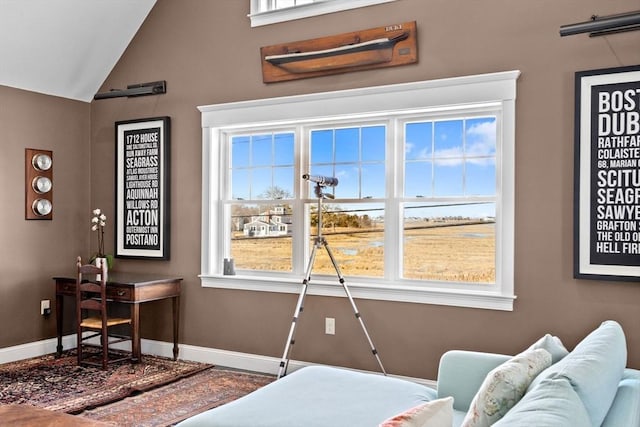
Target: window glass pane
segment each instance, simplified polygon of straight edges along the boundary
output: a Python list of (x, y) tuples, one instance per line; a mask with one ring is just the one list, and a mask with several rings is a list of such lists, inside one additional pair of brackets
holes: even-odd
[(231, 138), (231, 169), (230, 173), (231, 183), (231, 199), (257, 199), (292, 198), (294, 185), (293, 176), (295, 135), (291, 132), (282, 133), (235, 136)]
[(496, 121), (495, 117), (485, 117), (481, 118), (468, 119), (466, 122), (466, 153), (468, 157), (476, 157), (495, 156), (496, 148)]
[(275, 5), (274, 9), (278, 9), (282, 8), (291, 7), (296, 5), (296, 1), (294, 0), (275, 0)]
[(361, 128), (362, 138), (362, 153), (361, 157), (363, 162), (372, 161), (384, 161), (385, 157), (385, 145), (386, 141), (385, 126), (371, 126)]
[(231, 199), (250, 199), (249, 169), (233, 169), (231, 175)]
[(432, 162), (418, 161), (420, 162), (409, 162), (405, 164), (404, 195), (406, 197), (430, 197), (432, 194)]
[(425, 204), (413, 203), (404, 205), (403, 260), (403, 277), (409, 279), (480, 283), (495, 283), (495, 203), (490, 203), (459, 205)]
[(293, 173), (294, 171), (293, 167), (274, 168), (274, 186), (269, 190), (270, 196), (265, 198), (274, 199), (289, 199), (294, 197), (294, 177)]
[(358, 168), (350, 165), (335, 165), (335, 175), (339, 180), (339, 185), (336, 187), (335, 192), (336, 197), (341, 198), (360, 198), (360, 176)]
[(231, 208), (231, 219), (230, 223), (232, 228), (230, 246), (230, 253), (234, 261), (236, 270), (292, 271), (291, 256), (292, 251), (291, 228), (292, 209), (289, 204), (265, 204), (261, 205), (243, 204), (234, 204)]
[[(323, 226), (322, 232), (341, 272), (345, 276), (382, 277), (384, 273), (384, 215), (383, 204), (366, 203), (362, 204), (339, 205), (335, 204), (323, 204), (322, 222)], [(313, 274), (337, 275), (327, 251), (322, 246), (316, 250), (316, 256), (312, 270)], [(310, 206), (311, 242), (310, 240), (311, 251), (317, 237), (318, 225), (317, 204)]]
[(495, 158), (491, 158), (489, 159), (485, 159), (467, 160), (465, 168), (466, 177), (465, 182), (467, 195), (485, 195), (492, 196), (496, 194)]
[(433, 122), (421, 122), (419, 123), (408, 123), (405, 127), (405, 160), (424, 160), (432, 158), (432, 138)]
[(311, 164), (329, 163), (333, 162), (333, 130), (315, 130), (311, 132)]
[(434, 186), (434, 196), (459, 196), (463, 194), (463, 164), (462, 159), (454, 159), (450, 160), (440, 160), (435, 162), (434, 167), (434, 176), (433, 180)]
[(232, 167), (234, 168), (245, 167), (249, 167), (250, 163), (250, 153), (249, 146), (250, 138), (245, 136), (241, 137), (232, 137)]
[(255, 168), (252, 170), (251, 189), (251, 199), (264, 199), (269, 198), (269, 191), (273, 186), (271, 179), (272, 177), (272, 168)]
[(385, 167), (383, 163), (378, 164), (364, 165), (362, 169), (362, 198), (385, 198)]
[(269, 165), (273, 164), (272, 152), (272, 135), (257, 135), (252, 137), (252, 155), (251, 160), (253, 166), (258, 166)]
[(496, 177), (496, 164), (495, 160), (496, 150), (496, 121), (495, 117), (483, 117), (481, 118), (468, 119), (465, 124), (466, 128), (466, 146), (465, 150), (466, 154), (465, 176), (466, 194), (471, 195), (495, 195)]
[(434, 158), (448, 158), (455, 157), (459, 158), (463, 156), (463, 120), (453, 120), (451, 121), (440, 121), (435, 123), (434, 128)]
[(312, 165), (310, 169), (310, 175), (316, 176), (331, 177), (335, 176), (335, 169), (333, 165), (322, 165), (320, 166)]
[(260, 3), (261, 7), (261, 10), (272, 10), (286, 8), (290, 7), (303, 5), (312, 3), (318, 0), (271, 0), (271, 8), (268, 7), (269, 1), (264, 0)]
[(273, 165), (294, 165), (294, 133), (284, 133), (282, 134), (276, 134), (274, 138), (275, 142), (274, 147), (275, 157)]
[(340, 198), (347, 198), (384, 197), (385, 191), (385, 148), (386, 126), (370, 126), (342, 128), (332, 130), (312, 130), (311, 135), (311, 150), (310, 166), (311, 174), (339, 178), (339, 187), (329, 191)]
[(359, 129), (355, 128), (350, 128), (346, 129), (337, 129), (335, 132), (335, 162), (339, 163), (344, 162), (357, 162), (359, 159)]

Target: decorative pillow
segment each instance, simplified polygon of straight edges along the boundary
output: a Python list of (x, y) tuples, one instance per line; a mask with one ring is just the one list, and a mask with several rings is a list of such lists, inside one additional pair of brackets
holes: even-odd
[(551, 354), (552, 358), (552, 364), (556, 363), (570, 353), (565, 347), (559, 338), (550, 334), (546, 334), (532, 345), (528, 350), (532, 350), (541, 348), (547, 350)]
[[(575, 427), (592, 425), (589, 415), (583, 403), (567, 378), (560, 377), (545, 379), (523, 397), (519, 404), (511, 410), (493, 426), (514, 427), (530, 427), (534, 421), (536, 427)], [(619, 425), (632, 425), (630, 424), (615, 424)]]
[(471, 403), (470, 407), (462, 423), (461, 427), (483, 427), (490, 426), (504, 416), (523, 396), (532, 380), (542, 371), (551, 365), (551, 354), (545, 349), (527, 350), (517, 355), (489, 372)]
[(615, 398), (627, 361), (627, 347), (625, 334), (620, 324), (610, 320), (604, 322), (577, 344), (570, 354), (538, 375), (528, 388), (529, 392), (535, 388), (543, 379), (558, 376), (562, 376), (568, 378), (572, 386), (584, 404), (594, 426), (601, 426)]
[(395, 416), (383, 422), (379, 427), (451, 427), (453, 420), (453, 396), (444, 398), (424, 403)]

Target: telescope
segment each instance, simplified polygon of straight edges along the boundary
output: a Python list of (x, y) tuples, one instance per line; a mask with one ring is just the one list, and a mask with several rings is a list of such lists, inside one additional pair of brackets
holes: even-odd
[(338, 185), (338, 179), (334, 177), (316, 176), (311, 175), (307, 174), (302, 174), (302, 178), (309, 181), (314, 182), (321, 186), (323, 186), (334, 187)]

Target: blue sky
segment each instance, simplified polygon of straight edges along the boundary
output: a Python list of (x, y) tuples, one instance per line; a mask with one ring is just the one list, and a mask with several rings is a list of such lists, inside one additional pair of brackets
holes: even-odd
[[(495, 194), (496, 121), (494, 117), (482, 117), (465, 119), (407, 122), (404, 127), (405, 174), (403, 178), (405, 187), (404, 196), (410, 198), (478, 195), (490, 196)], [(301, 172), (316, 175), (338, 177), (339, 185), (334, 188), (326, 188), (327, 193), (334, 191), (337, 199), (385, 198), (385, 152), (386, 130), (384, 125), (312, 130), (310, 136), (310, 165)], [(240, 136), (234, 136), (232, 140), (231, 165), (232, 199), (263, 199), (266, 191), (276, 186), (290, 194), (294, 195), (294, 132)], [(484, 215), (493, 216), (489, 210)]]

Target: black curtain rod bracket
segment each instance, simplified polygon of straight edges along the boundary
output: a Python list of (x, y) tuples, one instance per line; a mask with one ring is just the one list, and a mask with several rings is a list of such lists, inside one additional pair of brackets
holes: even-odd
[(640, 30), (640, 11), (626, 13), (601, 17), (593, 15), (589, 21), (574, 24), (564, 25), (560, 26), (560, 36), (567, 36), (585, 33), (589, 33), (590, 37), (598, 36), (636, 30)]
[(94, 100), (123, 97), (134, 97), (152, 95), (157, 95), (166, 93), (166, 80), (153, 82), (129, 85), (128, 84), (127, 89), (113, 89), (107, 92), (98, 93), (94, 96)]

